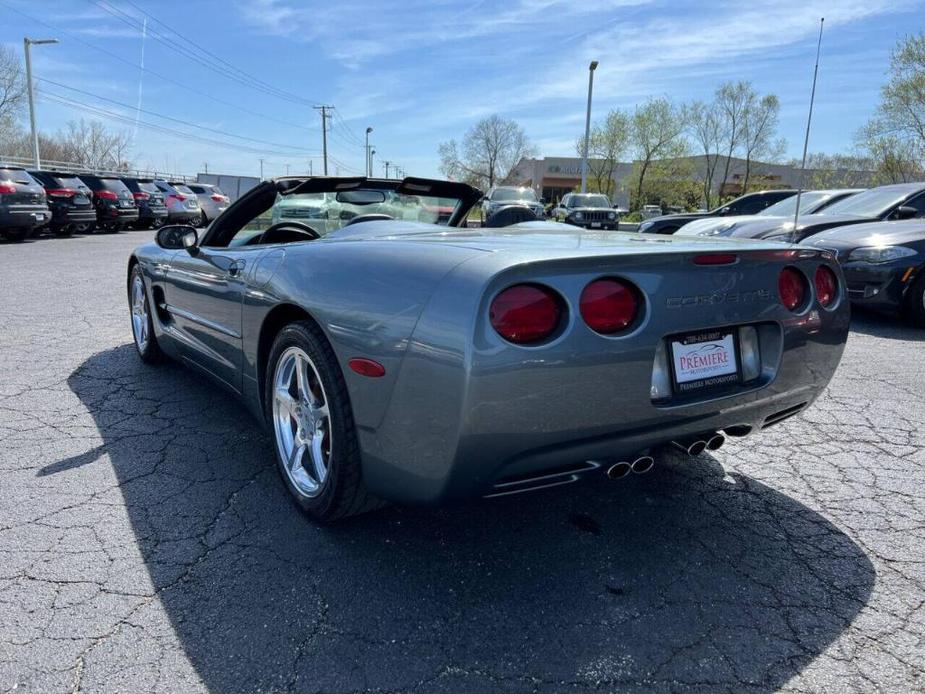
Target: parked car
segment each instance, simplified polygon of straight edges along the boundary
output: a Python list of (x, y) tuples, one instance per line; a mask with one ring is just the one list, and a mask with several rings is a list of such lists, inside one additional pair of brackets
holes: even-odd
[[(796, 212), (797, 196), (793, 195), (753, 215), (724, 216), (716, 218), (710, 217), (689, 222), (679, 229), (676, 234), (695, 236), (730, 236), (739, 225), (747, 224), (753, 229), (758, 229), (763, 224), (769, 229), (778, 228), (780, 224), (793, 219)], [(805, 214), (815, 214), (846, 198), (863, 191), (863, 189), (835, 189), (828, 190), (804, 191), (800, 196), (800, 211)]]
[(749, 193), (733, 200), (707, 213), (700, 213), (696, 212), (659, 216), (642, 222), (639, 228), (640, 232), (651, 233), (672, 234), (692, 220), (708, 217), (721, 217), (741, 215), (753, 215), (780, 201), (796, 194), (797, 190), (771, 190)]
[(51, 212), (46, 203), (45, 189), (23, 168), (2, 166), (0, 170), (0, 236), (10, 241), (22, 241), (29, 237), (36, 228), (45, 224), (51, 219)]
[(663, 212), (661, 206), (657, 205), (653, 205), (644, 205), (641, 211), (641, 216), (643, 220), (647, 220), (656, 218), (662, 216)]
[[(777, 243), (611, 234), (591, 235), (570, 225), (538, 221), (498, 231), (458, 229), (482, 193), (463, 183), (423, 179), (287, 178), (263, 182), (236, 201), (200, 235), (190, 226), (168, 225), (132, 254), (127, 265), (128, 308), (136, 353), (147, 363), (171, 356), (206, 373), (239, 395), (270, 432), (282, 479), (300, 507), (316, 519), (332, 520), (377, 507), (383, 500), (431, 504), (472, 496), (501, 496), (564, 484), (589, 475), (614, 478), (649, 471), (660, 448), (673, 442), (692, 455), (722, 446), (725, 434), (739, 436), (770, 427), (804, 410), (823, 392), (841, 357), (850, 324), (843, 277), (831, 253), (808, 248), (798, 254), (780, 253)], [(324, 233), (307, 219), (268, 224), (279, 201), (327, 193), (335, 204), (363, 211)], [(397, 193), (423, 208), (453, 205), (445, 226), (393, 219), (385, 211)]]
[(184, 184), (168, 182), (164, 180), (154, 180), (156, 187), (165, 195), (165, 201), (168, 211), (168, 222), (172, 224), (184, 223), (191, 224), (199, 223), (201, 216), (201, 210), (197, 195)]
[(494, 213), (507, 206), (520, 206), (529, 208), (537, 218), (541, 219), (545, 218), (545, 210), (532, 188), (509, 186), (494, 186), (482, 202), (483, 219), (486, 224)]
[(618, 216), (607, 196), (600, 194), (591, 194), (569, 193), (564, 196), (553, 212), (554, 218), (558, 221), (589, 229), (608, 229), (615, 230), (618, 225)]
[(222, 192), (220, 188), (216, 185), (199, 183), (191, 183), (186, 186), (197, 196), (201, 211), (198, 226), (204, 227), (226, 210), (230, 202), (230, 198)]
[(57, 236), (68, 236), (77, 231), (87, 231), (95, 226), (97, 215), (90, 197), (84, 191), (92, 192), (80, 178), (70, 173), (39, 170), (29, 172), (45, 189), (47, 203), (52, 216), (46, 226)]
[(119, 177), (107, 175), (79, 174), (81, 178), (93, 192), (93, 201), (97, 216), (97, 228), (106, 231), (117, 232), (135, 224), (139, 218), (139, 211), (132, 193)]
[(139, 211), (139, 218), (135, 225), (136, 229), (145, 229), (158, 228), (166, 223), (168, 215), (164, 194), (158, 188), (152, 179), (146, 178), (140, 178), (122, 177), (122, 181), (131, 192)]
[(760, 224), (754, 227), (749, 223), (738, 225), (730, 236), (745, 238), (759, 238), (793, 242), (798, 242), (830, 228), (867, 222), (910, 219), (925, 216), (925, 182), (881, 186), (864, 191), (834, 204), (816, 214), (800, 215), (795, 229), (791, 219), (769, 227)]
[(848, 297), (852, 303), (878, 310), (902, 315), (916, 325), (925, 329), (925, 221), (912, 220), (906, 221), (868, 223), (833, 228), (814, 235), (803, 244), (835, 253), (845, 275)]

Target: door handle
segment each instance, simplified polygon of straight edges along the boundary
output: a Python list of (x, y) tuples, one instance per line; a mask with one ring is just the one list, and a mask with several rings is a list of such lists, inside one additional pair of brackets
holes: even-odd
[(236, 277), (240, 275), (243, 271), (245, 267), (245, 260), (236, 260), (231, 263), (228, 269), (228, 275), (232, 277)]

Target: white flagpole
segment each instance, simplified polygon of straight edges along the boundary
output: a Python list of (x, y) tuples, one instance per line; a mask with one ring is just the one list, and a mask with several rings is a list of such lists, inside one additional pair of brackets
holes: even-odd
[(804, 175), (808, 148), (808, 144), (814, 101), (817, 79), (824, 21), (824, 17), (820, 19), (820, 28), (817, 46), (817, 52), (812, 87), (810, 104), (805, 135), (803, 152), (796, 203), (793, 227), (791, 231), (790, 237), (792, 241), (796, 232), (804, 183)]

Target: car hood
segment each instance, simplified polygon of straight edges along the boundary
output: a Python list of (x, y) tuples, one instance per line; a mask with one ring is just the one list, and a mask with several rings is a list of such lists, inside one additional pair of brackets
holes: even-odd
[(658, 222), (681, 221), (687, 221), (715, 216), (708, 213), (679, 213), (677, 214), (663, 215), (642, 220), (644, 222)]
[(880, 246), (901, 245), (914, 242), (925, 241), (925, 223), (920, 220), (908, 220), (905, 221), (878, 222), (839, 227), (821, 232), (807, 240), (804, 244), (824, 248), (853, 248), (865, 246)]
[(497, 206), (501, 206), (516, 205), (532, 207), (541, 207), (542, 205), (539, 201), (522, 199), (520, 200), (489, 201), (489, 204)]
[[(778, 217), (770, 217), (760, 218), (756, 217), (751, 221), (746, 221), (739, 224), (732, 230), (731, 235), (735, 237), (746, 238), (762, 238), (785, 235), (794, 230), (792, 218)], [(815, 228), (833, 226), (840, 224), (855, 224), (866, 219), (856, 215), (842, 215), (814, 214), (798, 217), (796, 229), (800, 232), (811, 231)]]
[[(679, 235), (709, 235), (717, 229), (723, 229), (725, 235), (740, 224), (750, 222), (756, 220), (756, 216), (752, 215), (739, 215), (735, 216), (713, 217), (706, 217), (693, 220), (681, 227), (676, 233)], [(775, 217), (764, 217), (765, 220), (772, 219), (780, 222), (783, 218)]]

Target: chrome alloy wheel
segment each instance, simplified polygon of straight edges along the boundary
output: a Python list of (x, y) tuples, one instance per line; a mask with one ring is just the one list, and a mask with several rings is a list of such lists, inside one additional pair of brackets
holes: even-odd
[(149, 336), (148, 302), (143, 280), (140, 274), (136, 274), (132, 280), (131, 297), (131, 308), (133, 335), (139, 352), (144, 353), (148, 346)]
[(328, 474), (332, 451), (332, 432), (328, 401), (318, 370), (305, 351), (298, 347), (289, 347), (280, 357), (275, 370), (273, 394), (273, 418), (276, 444), (288, 478), (297, 491), (304, 496), (313, 497), (319, 493)]

